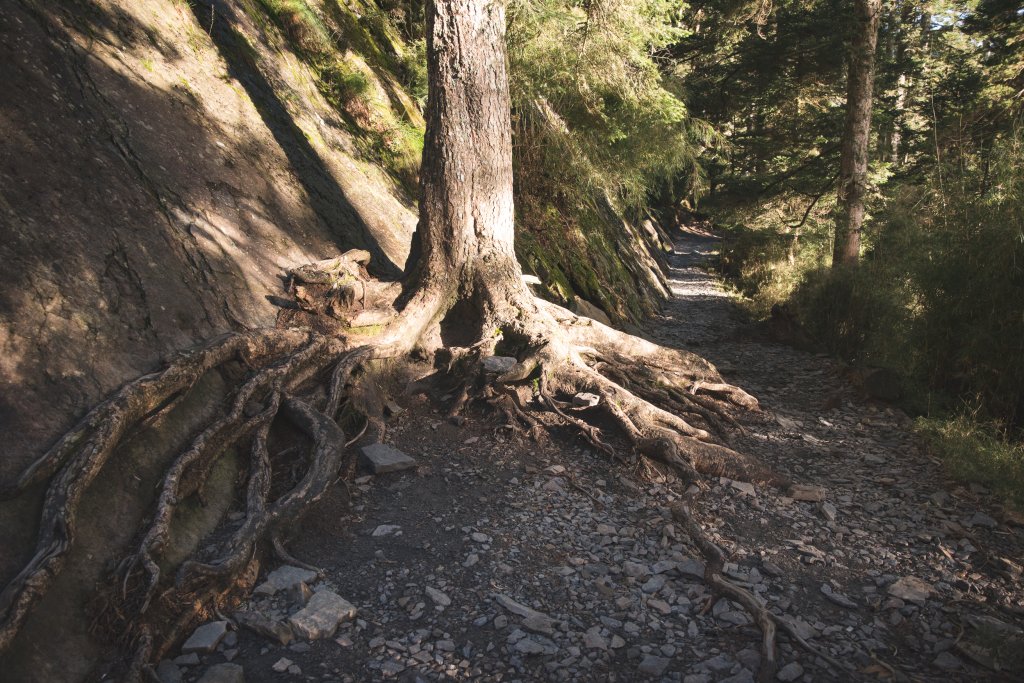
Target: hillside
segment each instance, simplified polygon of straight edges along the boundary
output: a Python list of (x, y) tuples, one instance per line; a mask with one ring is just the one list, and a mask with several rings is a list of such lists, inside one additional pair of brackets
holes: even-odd
[[(402, 273), (416, 221), (415, 188), (423, 121), (413, 93), (420, 54), (404, 42), (390, 15), (363, 1), (307, 3), (280, 0), (92, 2), (7, 1), (0, 15), (0, 89), (6, 94), (0, 105), (0, 338), (2, 342), (0, 414), (5, 442), (0, 481), (9, 482), (94, 404), (126, 380), (162, 366), (162, 362), (224, 332), (272, 324), (287, 269), (357, 247), (372, 252), (371, 273), (388, 278)], [(177, 410), (155, 418), (149, 429), (129, 442), (87, 497), (68, 571), (39, 606), (2, 662), (16, 680), (78, 680), (88, 674), (103, 645), (91, 635), (95, 607), (78, 599), (98, 582), (150, 502), (155, 476), (224, 392), (225, 382), (212, 377)], [(578, 308), (596, 302), (617, 322), (626, 323), (655, 308), (664, 289), (648, 245), (661, 239), (654, 227), (632, 228), (608, 205), (606, 215), (594, 217), (587, 232), (524, 222), (523, 262), (542, 278), (541, 293)], [(0, 576), (5, 584), (29, 556), (41, 489), (0, 506)], [(225, 511), (224, 503), (196, 507), (193, 524), (178, 542), (191, 548)], [(219, 485), (226, 487), (231, 458), (225, 458)]]

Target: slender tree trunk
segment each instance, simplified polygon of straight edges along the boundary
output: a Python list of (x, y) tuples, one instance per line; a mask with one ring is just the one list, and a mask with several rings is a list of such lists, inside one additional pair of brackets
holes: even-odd
[(848, 75), (847, 104), (841, 156), (837, 203), (836, 230), (833, 258), (833, 267), (856, 264), (859, 260), (861, 231), (865, 210), (864, 202), (867, 186), (868, 152), (870, 133), (874, 68), (881, 0), (855, 0), (856, 26), (850, 52)]

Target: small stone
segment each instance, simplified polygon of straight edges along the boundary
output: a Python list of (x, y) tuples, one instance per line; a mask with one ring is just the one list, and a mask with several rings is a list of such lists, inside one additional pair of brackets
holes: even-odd
[(377, 537), (396, 536), (401, 535), (402, 531), (400, 525), (387, 524), (383, 524), (376, 527), (371, 534), (372, 537)]
[(906, 576), (898, 580), (888, 588), (888, 593), (893, 596), (899, 599), (923, 605), (932, 592), (932, 586), (920, 579), (913, 576)]
[(658, 612), (663, 615), (667, 615), (671, 613), (671, 606), (665, 601), (657, 599), (651, 599), (647, 601), (647, 605)]
[(230, 663), (221, 663), (212, 666), (205, 671), (197, 683), (244, 683), (244, 671), (242, 666)]
[(573, 400), (573, 404), (575, 407), (588, 408), (597, 406), (600, 402), (600, 397), (592, 393), (582, 392), (574, 395)]
[(678, 564), (677, 568), (679, 572), (685, 575), (700, 579), (704, 579), (705, 569), (704, 563), (693, 558), (688, 558)]
[(744, 495), (752, 496), (756, 496), (756, 489), (753, 484), (747, 482), (737, 481), (733, 480), (730, 484), (737, 491)]
[(830, 522), (836, 521), (837, 517), (837, 509), (835, 505), (827, 501), (820, 501), (818, 508), (823, 517)]
[(429, 586), (425, 588), (426, 595), (438, 606), (443, 608), (447, 607), (451, 604), (451, 600), (448, 595), (437, 589)]
[(169, 660), (163, 660), (156, 666), (156, 673), (161, 683), (181, 683), (183, 679), (182, 673), (178, 666)]
[(638, 667), (638, 671), (643, 674), (651, 676), (661, 676), (667, 669), (670, 663), (669, 659), (653, 655), (646, 654)]
[(266, 581), (258, 587), (254, 592), (263, 594), (272, 595), (279, 591), (288, 590), (301, 583), (309, 584), (316, 581), (318, 577), (316, 572), (308, 569), (287, 565), (283, 565), (268, 574)]
[(487, 535), (480, 532), (475, 532), (470, 535), (471, 540), (477, 543), (489, 543), (492, 539)]
[(280, 673), (285, 673), (293, 663), (292, 661), (286, 658), (282, 657), (271, 667), (273, 671)]
[(822, 584), (820, 589), (823, 595), (830, 601), (840, 606), (847, 608), (857, 608), (858, 604), (843, 594), (834, 592), (831, 586), (827, 584)]
[(496, 629), (503, 629), (507, 627), (508, 623), (508, 618), (504, 615), (499, 615), (495, 617), (493, 624)]
[(650, 575), (651, 571), (647, 565), (630, 561), (628, 561), (623, 563), (622, 568), (623, 572), (628, 576), (637, 578)]
[(777, 671), (776, 678), (785, 683), (790, 683), (797, 680), (803, 675), (804, 671), (803, 667), (797, 662), (791, 662)]
[(485, 374), (500, 375), (505, 373), (512, 369), (518, 362), (517, 358), (505, 356), (490, 356), (484, 358), (481, 363)]
[(988, 528), (994, 528), (998, 526), (998, 522), (993, 518), (981, 512), (975, 512), (968, 522), (968, 526), (980, 526)]
[(583, 639), (584, 645), (590, 649), (596, 649), (607, 650), (609, 646), (608, 640), (600, 634), (600, 626), (595, 626), (585, 632)]
[(404, 470), (416, 467), (416, 461), (406, 454), (388, 445), (380, 443), (376, 443), (361, 447), (360, 451), (364, 462), (373, 473), (379, 474)]
[(512, 648), (517, 652), (526, 655), (539, 655), (543, 654), (552, 655), (557, 653), (557, 647), (553, 644), (542, 643), (537, 641), (530, 637), (519, 639)]
[(199, 655), (195, 653), (190, 653), (176, 657), (173, 661), (174, 664), (185, 667), (196, 665), (200, 663)]
[(187, 640), (182, 647), (182, 653), (210, 653), (215, 650), (227, 633), (228, 621), (215, 621), (203, 625), (197, 628)]
[(609, 646), (613, 649), (620, 649), (625, 646), (626, 642), (624, 639), (617, 635), (613, 635)]
[(949, 671), (961, 669), (963, 665), (962, 661), (958, 657), (947, 651), (940, 653), (933, 662), (933, 665), (938, 668)]
[(239, 611), (232, 614), (233, 618), (240, 627), (250, 630), (260, 635), (278, 642), (282, 645), (288, 645), (294, 638), (293, 632), (287, 625), (275, 620), (270, 619), (260, 613), (251, 611)]
[(332, 636), (338, 625), (344, 621), (354, 618), (358, 610), (350, 603), (331, 591), (324, 590), (314, 594), (310, 599), (306, 607), (290, 617), (289, 622), (296, 633), (308, 639), (318, 639)]
[(793, 484), (790, 490), (790, 497), (794, 500), (798, 501), (813, 502), (823, 501), (826, 496), (826, 490), (821, 486), (797, 484)]

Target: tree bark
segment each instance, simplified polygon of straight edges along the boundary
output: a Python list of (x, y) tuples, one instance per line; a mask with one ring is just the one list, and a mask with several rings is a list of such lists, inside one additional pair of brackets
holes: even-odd
[(859, 259), (862, 227), (865, 211), (865, 196), (867, 187), (868, 154), (870, 134), (874, 64), (881, 4), (881, 0), (855, 0), (856, 25), (850, 52), (848, 74), (847, 103), (841, 155), (837, 202), (836, 229), (833, 257), (833, 267), (858, 264)]
[(428, 66), (429, 88), (426, 117), (427, 122), (421, 176), (420, 218), (415, 239), (418, 262), (412, 268), (412, 282), (423, 291), (440, 292), (449, 301), (471, 295), (480, 287), (525, 291), (514, 249), (514, 225), (511, 124), (505, 40), (505, 0), (432, 0), (427, 7)]

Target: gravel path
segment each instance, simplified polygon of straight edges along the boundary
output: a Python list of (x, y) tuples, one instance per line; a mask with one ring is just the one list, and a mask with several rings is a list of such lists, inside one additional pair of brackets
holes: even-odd
[[(739, 683), (757, 680), (760, 633), (740, 606), (710, 596), (698, 556), (667, 510), (684, 492), (681, 483), (654, 473), (627, 472), (588, 450), (559, 440), (537, 445), (513, 439), (483, 416), (456, 427), (424, 403), (409, 399), (406, 412), (393, 419), (387, 440), (417, 460), (417, 469), (357, 480), (350, 506), (342, 487), (312, 515), (291, 544), (292, 553), (325, 571), (323, 578), (302, 577), (315, 592), (332, 591), (359, 610), (327, 637), (283, 643), (244, 627), (201, 653), (161, 664), (164, 680), (234, 680), (244, 667), (245, 681), (303, 680), (670, 681)], [(722, 479), (708, 482), (694, 513), (718, 544), (729, 552), (729, 576), (762, 597), (773, 612), (792, 621), (811, 645), (848, 665), (842, 672), (780, 636), (778, 680), (1020, 680), (992, 667), (1020, 667), (1022, 528), (1006, 523), (983, 490), (955, 487), (943, 478), (940, 465), (919, 448), (902, 413), (860, 400), (828, 359), (752, 338), (730, 298), (699, 265), (715, 247), (714, 239), (685, 236), (672, 257), (673, 298), (651, 333), (658, 341), (690, 348), (717, 363), (726, 378), (761, 399), (761, 412), (737, 415), (748, 431), (731, 443), (803, 485), (802, 495)], [(309, 599), (304, 584), (268, 594), (265, 585), (243, 607), (267, 624), (284, 621)]]

